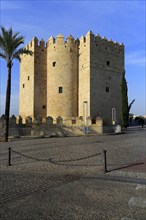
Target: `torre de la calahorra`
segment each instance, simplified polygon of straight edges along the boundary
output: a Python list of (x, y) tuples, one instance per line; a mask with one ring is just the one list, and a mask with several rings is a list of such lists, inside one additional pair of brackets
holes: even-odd
[(124, 45), (105, 38), (107, 37), (100, 37), (100, 35), (95, 35), (90, 31), (79, 39), (75, 39), (70, 35), (64, 41), (64, 36), (60, 33), (56, 38), (56, 39), (51, 36), (47, 42), (45, 43), (43, 39), (39, 42), (35, 36), (30, 43), (26, 45), (26, 48), (34, 52), (33, 56), (26, 55), (22, 55), (20, 67), (20, 104), (19, 113), (22, 118), (29, 116), (33, 118), (39, 117), (44, 118), (48, 116), (55, 118), (59, 116), (63, 118), (91, 117), (93, 121), (96, 117), (101, 117), (105, 125), (110, 125), (114, 122), (121, 122), (121, 87), (120, 87), (122, 75), (125, 71), (124, 64)]

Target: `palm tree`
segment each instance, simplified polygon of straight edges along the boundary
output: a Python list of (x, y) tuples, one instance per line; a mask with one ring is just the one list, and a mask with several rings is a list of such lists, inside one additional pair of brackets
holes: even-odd
[(11, 71), (14, 59), (18, 60), (19, 62), (21, 61), (21, 57), (19, 57), (23, 54), (27, 54), (32, 55), (33, 53), (33, 52), (24, 48), (20, 48), (20, 44), (24, 44), (24, 37), (22, 36), (17, 36), (21, 33), (17, 32), (13, 32), (12, 28), (11, 28), (8, 30), (4, 29), (6, 28), (2, 26), (0, 29), (1, 33), (0, 34), (0, 58), (2, 58), (6, 60), (8, 70), (7, 85), (6, 94), (5, 113), (5, 119), (4, 134), (3, 141), (6, 142), (8, 141), (9, 119), (10, 109), (11, 87)]

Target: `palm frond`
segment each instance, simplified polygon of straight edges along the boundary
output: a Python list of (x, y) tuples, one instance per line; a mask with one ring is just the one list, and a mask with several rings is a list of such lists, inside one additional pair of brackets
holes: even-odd
[(13, 59), (15, 59), (19, 61), (20, 63), (21, 61), (20, 54), (14, 54), (13, 57)]
[(5, 50), (5, 54), (7, 54), (7, 56), (11, 57), (12, 51), (12, 46), (11, 42), (12, 36), (12, 31), (11, 27), (8, 31), (3, 27), (1, 27), (0, 42), (0, 47), (4, 52)]
[(0, 52), (0, 57), (4, 59), (6, 59), (6, 55), (4, 53)]
[(5, 38), (7, 30), (6, 32), (6, 30), (4, 26), (2, 26), (1, 29), (2, 33), (1, 34), (3, 38)]
[(21, 33), (19, 32), (15, 32), (13, 36), (13, 38), (15, 38)]
[(12, 57), (12, 61), (14, 59), (20, 60), (18, 61), (21, 61), (20, 55), (27, 54), (27, 55), (31, 55), (32, 57), (33, 53), (33, 52), (24, 48), (21, 48), (15, 52)]
[(0, 37), (0, 48), (3, 50), (5, 50), (5, 45), (6, 47), (5, 42), (1, 36)]
[(25, 48), (21, 49), (19, 50), (21, 50), (21, 54), (24, 54), (31, 55), (32, 57), (33, 53), (32, 51)]
[(19, 34), (19, 32), (13, 32), (12, 28), (11, 28), (7, 30), (2, 25), (0, 35), (0, 49), (2, 52), (2, 53), (1, 57), (5, 59), (7, 63), (12, 62), (13, 59), (16, 59), (20, 61), (20, 55), (23, 54), (33, 55), (33, 52), (26, 49), (20, 48), (19, 50), (20, 45), (23, 44), (24, 44), (24, 36), (18, 36)]
[(24, 37), (22, 36), (15, 38), (12, 39), (13, 50), (17, 49), (21, 44), (24, 44)]
[(4, 27), (1, 27), (0, 40), (0, 48), (3, 50), (5, 50), (6, 44), (5, 40), (6, 36), (6, 31)]

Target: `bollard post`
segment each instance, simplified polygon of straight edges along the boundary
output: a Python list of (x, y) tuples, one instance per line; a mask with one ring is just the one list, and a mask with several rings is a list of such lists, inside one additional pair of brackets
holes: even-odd
[(105, 174), (107, 171), (107, 163), (106, 154), (106, 150), (103, 150), (103, 170)]
[(8, 166), (11, 166), (11, 147), (9, 147), (8, 150)]

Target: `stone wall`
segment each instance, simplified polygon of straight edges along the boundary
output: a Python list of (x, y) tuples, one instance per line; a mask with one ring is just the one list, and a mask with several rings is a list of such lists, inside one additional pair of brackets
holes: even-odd
[(45, 43), (42, 38), (39, 44), (39, 45), (35, 47), (34, 62), (34, 118), (39, 117), (46, 117), (47, 111), (47, 50), (45, 46)]
[(58, 117), (60, 115), (63, 117), (77, 117), (78, 93), (78, 44), (71, 35), (67, 37), (67, 41), (65, 43), (64, 38), (64, 36), (60, 34), (56, 37), (56, 40), (52, 37), (51, 36), (47, 42), (47, 116), (50, 115), (54, 118)]
[(46, 117), (47, 101), (47, 97), (46, 99), (47, 94), (46, 90), (47, 86), (47, 52), (44, 41), (42, 39), (39, 43), (37, 38), (36, 37), (25, 47), (30, 50), (34, 53), (33, 56), (27, 55), (25, 55), (25, 54), (21, 56), (20, 75), (20, 101), (19, 114), (23, 117), (27, 117), (25, 116), (29, 115), (33, 118), (40, 116), (41, 117)]
[(79, 95), (78, 114), (79, 116), (83, 116), (85, 114), (87, 117), (90, 116), (90, 31), (86, 36), (82, 36), (80, 39), (79, 52)]
[[(91, 117), (98, 116), (103, 117), (105, 125), (112, 125), (112, 108), (116, 109), (116, 122), (119, 123), (121, 122), (121, 87), (120, 87), (122, 76), (124, 72), (124, 44), (119, 44), (116, 42), (111, 41), (113, 40), (108, 40), (104, 37), (102, 38), (97, 34), (93, 40), (92, 38), (91, 45), (91, 60), (90, 85), (91, 113), (90, 111)], [(93, 35), (90, 37), (93, 38)]]
[(112, 125), (112, 108), (116, 109), (116, 122), (121, 123), (121, 90), (120, 86), (122, 75), (124, 72), (124, 45), (116, 43), (111, 40), (107, 40), (104, 36), (102, 39), (99, 35), (95, 35), (90, 31), (84, 36), (80, 40), (79, 68), (79, 115), (85, 115), (84, 111), (89, 111), (85, 114), (93, 118), (98, 116), (102, 117), (105, 125)]
[(124, 67), (124, 45), (93, 34), (90, 30), (86, 35), (81, 37), (80, 40), (76, 39), (76, 41), (70, 34), (65, 41), (63, 35), (59, 34), (56, 39), (51, 36), (46, 44), (42, 39), (39, 43), (37, 38), (35, 37), (26, 47), (34, 52), (34, 56), (24, 55), (22, 57), (20, 79), (20, 114), (23, 118), (29, 115), (33, 119), (38, 117), (45, 118), (50, 115), (55, 119), (60, 115), (64, 118), (73, 117), (83, 117), (85, 126), (85, 117), (91, 117), (94, 121), (97, 116), (103, 118), (104, 125), (112, 125), (112, 109), (116, 109), (116, 123), (121, 123), (121, 91), (120, 84), (122, 76), (125, 70)]
[[(20, 89), (19, 108), (19, 113), (21, 116), (26, 117), (27, 115), (31, 115), (29, 116), (34, 117), (34, 56), (32, 56), (24, 54), (24, 55), (21, 56), (20, 73)], [(31, 44), (26, 46), (27, 49), (31, 49), (34, 53), (35, 44), (34, 40), (30, 43)]]
[[(41, 118), (39, 117), (35, 119), (29, 116), (25, 118), (21, 118), (20, 116), (15, 117), (14, 115), (10, 117), (9, 126), (9, 136), (45, 136), (49, 137), (54, 136), (76, 136), (88, 134), (102, 134), (103, 132), (103, 126), (102, 119), (97, 118), (95, 124), (92, 124), (92, 122), (91, 118), (87, 118), (87, 122), (88, 121), (85, 125), (82, 117), (78, 118), (78, 117), (71, 118), (67, 118), (63, 119), (62, 117), (57, 117), (56, 119), (52, 119), (54, 118), (49, 116), (46, 118)], [(5, 117), (3, 114), (0, 119), (0, 136), (4, 135), (3, 134), (3, 129), (5, 125)]]

